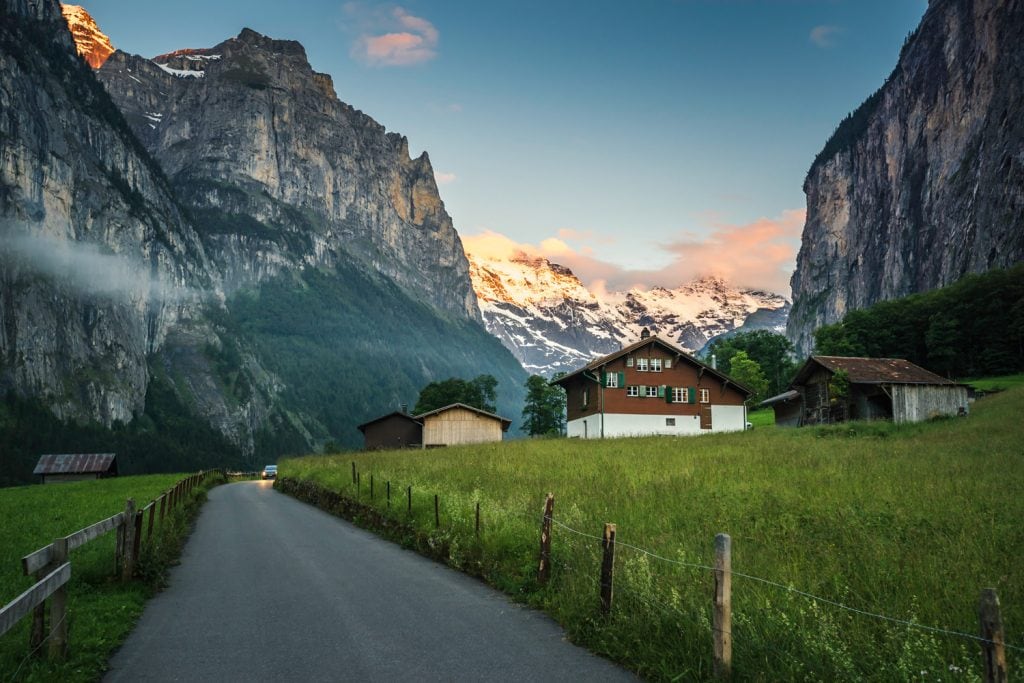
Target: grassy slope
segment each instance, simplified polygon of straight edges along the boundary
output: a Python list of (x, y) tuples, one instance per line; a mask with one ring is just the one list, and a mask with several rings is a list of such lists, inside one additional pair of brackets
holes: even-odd
[[(72, 637), (69, 662), (60, 669), (26, 662), (29, 618), (23, 619), (17, 627), (0, 638), (0, 669), (6, 682), (21, 667), (17, 680), (50, 680), (57, 676), (63, 680), (93, 680), (103, 668), (109, 654), (126, 636), (141, 613), (144, 601), (152, 592), (151, 585), (139, 580), (124, 584), (113, 580), (115, 536), (112, 532), (71, 552), (72, 576), (70, 587), (69, 628)], [(25, 486), (0, 490), (0, 584), (0, 602), (5, 604), (35, 582), (22, 574), (21, 557), (61, 537), (123, 510), (126, 498), (134, 498), (139, 506), (144, 505), (182, 478), (181, 473), (120, 478), (42, 486)]]
[[(537, 518), (545, 492), (555, 491), (557, 520), (596, 537), (605, 521), (618, 523), (618, 539), (679, 561), (711, 565), (714, 534), (732, 534), (734, 571), (762, 577), (872, 612), (975, 634), (979, 589), (992, 585), (999, 591), (1008, 643), (1024, 642), (1024, 574), (1017, 560), (1024, 548), (1024, 456), (1022, 452), (1024, 389), (1019, 387), (976, 403), (971, 417), (901, 427), (880, 423), (797, 430), (756, 429), (746, 433), (685, 438), (649, 438), (587, 442), (571, 440), (509, 442), (470, 448), (293, 459), (282, 463), (281, 476), (309, 478), (351, 493), (351, 460), (360, 468), (364, 501), (370, 472), (376, 476), (378, 506), (384, 479), (398, 489), (414, 485), (417, 524), (440, 545), (448, 543), (449, 560), (550, 611), (575, 638), (655, 678), (703, 678), (710, 668), (709, 572), (658, 561), (624, 547), (617, 556), (616, 615), (606, 622), (595, 615), (598, 542), (555, 528), (556, 578), (550, 590), (538, 591), (532, 583), (537, 542)], [(977, 647), (971, 641), (928, 634), (846, 612), (743, 577), (734, 577), (734, 634), (736, 666), (740, 680), (817, 679), (908, 679), (924, 671), (958, 679), (978, 673)], [(485, 532), (477, 544), (471, 531), (472, 505), (481, 500)], [(432, 493), (441, 493), (443, 529), (433, 532)]]

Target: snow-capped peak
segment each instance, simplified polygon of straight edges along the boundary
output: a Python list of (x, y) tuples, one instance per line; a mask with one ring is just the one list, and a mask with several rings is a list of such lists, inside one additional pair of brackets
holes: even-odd
[(634, 288), (624, 291), (592, 293), (567, 267), (519, 252), (503, 257), (467, 253), (472, 281), (487, 329), (507, 346), (529, 372), (541, 374), (569, 371), (638, 339), (644, 327), (689, 351), (698, 352), (714, 337), (740, 328), (784, 330), (789, 304), (781, 295), (735, 287), (719, 277), (704, 277), (671, 289), (659, 286), (648, 289)]
[(82, 6), (61, 4), (61, 9), (75, 43), (77, 51), (93, 69), (98, 69), (115, 50), (109, 38), (98, 27), (91, 15)]

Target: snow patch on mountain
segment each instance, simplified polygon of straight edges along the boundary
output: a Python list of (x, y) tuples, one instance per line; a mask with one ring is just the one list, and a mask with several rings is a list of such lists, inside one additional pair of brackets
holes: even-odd
[(531, 373), (547, 375), (575, 369), (596, 357), (613, 352), (637, 339), (643, 327), (670, 340), (690, 352), (699, 352), (714, 337), (739, 330), (766, 329), (783, 332), (790, 305), (783, 296), (763, 291), (738, 288), (717, 277), (705, 277), (676, 288), (631, 289), (624, 292), (602, 292), (600, 296), (589, 290), (567, 267), (521, 253), (502, 258), (486, 257), (467, 253), (472, 281), (486, 326)]

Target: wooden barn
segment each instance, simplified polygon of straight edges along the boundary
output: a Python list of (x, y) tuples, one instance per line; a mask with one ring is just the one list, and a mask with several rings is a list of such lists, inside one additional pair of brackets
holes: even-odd
[(116, 459), (116, 455), (112, 453), (101, 453), (97, 454), (47, 454), (41, 456), (32, 474), (41, 476), (42, 484), (86, 480), (113, 477), (118, 475)]
[(761, 405), (772, 407), (776, 413), (776, 423), (780, 426), (796, 426), (833, 423), (854, 420), (888, 419), (898, 423), (923, 421), (938, 416), (966, 415), (969, 409), (967, 388), (903, 359), (821, 356), (812, 356), (803, 365), (790, 385), (790, 391), (765, 400)]
[(676, 346), (655, 336), (646, 336), (639, 341), (616, 352), (598, 359), (553, 382), (565, 388), (567, 399), (567, 437), (598, 438), (656, 434), (681, 435), (743, 430), (746, 425), (746, 401), (751, 394), (749, 390), (713, 367), (706, 365)]
[(433, 447), (501, 441), (503, 436), (511, 424), (511, 420), (462, 403), (456, 403), (416, 416), (423, 424), (423, 447)]
[(398, 449), (410, 447), (420, 447), (423, 442), (423, 425), (421, 420), (402, 411), (396, 411), (357, 426), (364, 436), (364, 446), (366, 450)]

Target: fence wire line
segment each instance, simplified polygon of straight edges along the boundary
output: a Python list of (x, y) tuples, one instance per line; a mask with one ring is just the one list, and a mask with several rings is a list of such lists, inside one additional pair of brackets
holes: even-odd
[[(839, 602), (818, 596), (778, 582), (731, 570), (731, 575), (781, 589), (841, 609), (865, 616), (930, 632), (950, 636), (956, 636), (990, 644), (1000, 644), (995, 641), (972, 634), (929, 626), (852, 607)], [(667, 558), (640, 547), (616, 540), (616, 545), (634, 550), (661, 561), (686, 567), (712, 571), (716, 571), (714, 567)], [(603, 542), (603, 538), (574, 529), (550, 517), (543, 516), (554, 524), (572, 533)], [(1002, 646), (1007, 649), (1024, 652), (1024, 647), (1012, 645), (1003, 641)]]
[(22, 668), (40, 649), (53, 635), (60, 626), (65, 620), (67, 616), (68, 610), (65, 610), (61, 618), (57, 623), (33, 650), (29, 652), (19, 665), (9, 681), (15, 681)]

